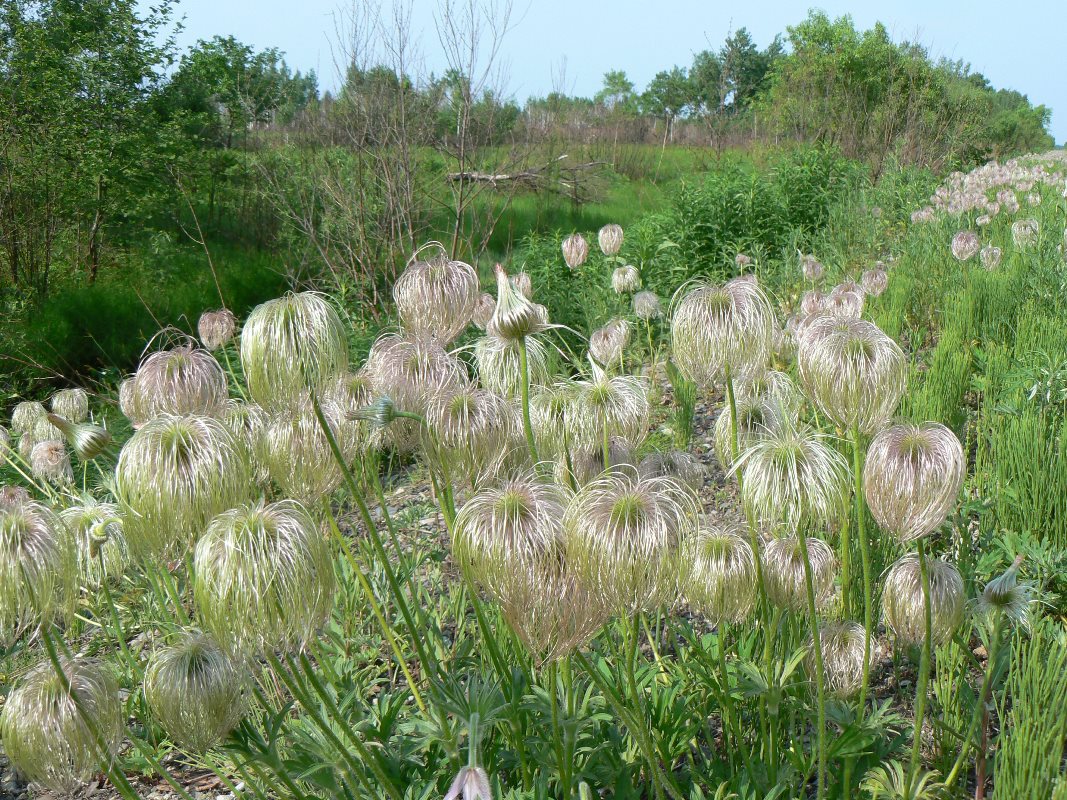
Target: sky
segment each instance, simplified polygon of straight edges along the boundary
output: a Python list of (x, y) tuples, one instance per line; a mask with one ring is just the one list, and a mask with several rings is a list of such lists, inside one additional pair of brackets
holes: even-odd
[[(502, 45), (509, 94), (520, 101), (561, 88), (569, 93), (590, 96), (600, 88), (605, 71), (622, 68), (640, 91), (657, 72), (675, 65), (688, 66), (697, 51), (718, 48), (731, 30), (746, 26), (760, 48), (806, 16), (810, 3), (766, 0), (725, 3), (714, 0), (530, 0), (513, 0), (511, 27)], [(881, 20), (894, 38), (922, 42), (933, 55), (966, 61), (999, 88), (1013, 88), (1053, 110), (1052, 131), (1058, 144), (1067, 140), (1067, 46), (1067, 0), (1020, 0), (1006, 4), (998, 0), (894, 0), (888, 3), (825, 1), (814, 4), (833, 17), (849, 13), (862, 30)], [(335, 89), (339, 82), (335, 58), (339, 12), (353, 0), (177, 0), (176, 15), (184, 24), (177, 41), (182, 48), (215, 35), (231, 35), (255, 48), (278, 47), (294, 69), (317, 71), (320, 89)], [(434, 20), (441, 0), (410, 0), (412, 30), (427, 68), (440, 74), (445, 66)], [(364, 0), (375, 7), (377, 0)]]

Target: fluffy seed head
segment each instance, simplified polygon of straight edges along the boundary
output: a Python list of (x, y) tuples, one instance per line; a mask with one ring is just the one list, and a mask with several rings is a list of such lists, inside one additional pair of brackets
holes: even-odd
[(641, 286), (641, 277), (639, 272), (633, 265), (625, 265), (615, 269), (612, 276), (612, 287), (617, 294), (631, 294), (637, 291)]
[(661, 317), (663, 313), (662, 309), (662, 305), (659, 298), (654, 292), (648, 291), (640, 291), (635, 294), (633, 298), (633, 310), (636, 317), (643, 320), (649, 320)]
[[(521, 394), (522, 375), (520, 367), (520, 353), (518, 341), (506, 341), (493, 336), (488, 336), (476, 340), (473, 349), (479, 379), (483, 386), (496, 394), (510, 398), (516, 398)], [(532, 386), (543, 386), (549, 379), (546, 348), (537, 337), (528, 337), (526, 341), (529, 378)]]
[(491, 294), (482, 292), (479, 297), (478, 301), (472, 313), (472, 321), (476, 327), (484, 331), (495, 313), (496, 303), (495, 299)]
[(1029, 627), (1029, 612), (1032, 602), (1032, 584), (1018, 582), (1018, 575), (1024, 556), (1018, 556), (1004, 572), (985, 586), (977, 602), (978, 613), (982, 615), (1001, 613), (1012, 624)]
[(888, 276), (884, 269), (875, 268), (877, 269), (868, 270), (863, 273), (861, 279), (861, 287), (865, 293), (875, 297), (880, 296), (886, 289), (888, 285)]
[[(860, 691), (863, 672), (865, 644), (865, 631), (862, 625), (849, 621), (831, 621), (823, 623), (820, 629), (820, 638), (827, 690), (833, 695), (844, 700), (852, 697)], [(814, 648), (810, 646), (805, 664), (809, 675), (814, 676), (816, 672), (816, 664), (814, 656)]]
[(34, 476), (56, 485), (70, 485), (73, 481), (73, 472), (69, 454), (63, 441), (59, 439), (48, 439), (35, 444), (30, 454), (29, 462)]
[(827, 309), (827, 298), (819, 291), (814, 289), (805, 292), (802, 296), (800, 306), (802, 313), (809, 316), (820, 312)]
[(416, 334), (434, 337), (446, 344), (454, 340), (468, 325), (479, 299), (479, 283), (476, 271), (466, 263), (449, 259), (443, 248), (439, 247), (439, 252), (426, 260), (414, 260), (395, 282), (393, 294), (397, 310), (403, 328)]
[(755, 438), (740, 455), (735, 468), (743, 475), (743, 500), (759, 519), (771, 524), (782, 522), (795, 526), (824, 524), (840, 518), (847, 500), (848, 468), (844, 458), (828, 442), (828, 438), (807, 425), (779, 419), (779, 424), (765, 430), (763, 435)]
[[(919, 559), (915, 553), (908, 553), (896, 561), (886, 572), (882, 594), (882, 607), (884, 621), (900, 643), (907, 645), (920, 645), (925, 638), (925, 611)], [(945, 643), (959, 626), (963, 618), (965, 606), (965, 592), (962, 577), (955, 566), (939, 558), (926, 558), (930, 587), (932, 630), (933, 642), (937, 645)]]
[(1040, 225), (1036, 219), (1022, 219), (1014, 222), (1012, 226), (1012, 237), (1014, 246), (1019, 249), (1025, 249), (1030, 247), (1036, 242), (1040, 229)]
[(487, 326), (487, 332), (499, 338), (509, 341), (520, 339), (542, 332), (548, 325), (547, 311), (542, 306), (532, 303), (514, 284), (501, 265), (497, 264), (495, 268), (498, 286), (498, 292), (494, 314)]
[[(85, 784), (99, 771), (101, 762), (114, 757), (122, 740), (124, 716), (117, 685), (113, 677), (96, 661), (60, 656), (61, 667), (81, 705), (80, 711), (50, 661), (43, 662), (28, 672), (20, 684), (9, 696), (0, 717), (0, 737), (13, 766), (29, 780), (59, 795), (70, 794)], [(84, 716), (92, 719), (104, 745), (103, 752)]]
[(46, 410), (41, 403), (34, 401), (24, 401), (17, 404), (13, 410), (11, 420), (11, 428), (17, 435), (32, 432), (37, 421), (45, 416)]
[(611, 256), (617, 255), (621, 248), (624, 238), (623, 228), (617, 224), (606, 224), (598, 231), (598, 243), (600, 248), (604, 255)]
[(8, 429), (1, 425), (0, 426), (0, 455), (3, 455), (11, 446), (12, 441), (11, 434)]
[(459, 510), (453, 532), (453, 556), (463, 569), (467, 570), (500, 607), (505, 619), (530, 651), (547, 661), (560, 657), (585, 644), (606, 621), (607, 610), (576, 578), (566, 560), (562, 521), (569, 497), (560, 487), (531, 474), (525, 474), (507, 480), (497, 486), (479, 491)]
[(743, 535), (740, 525), (733, 523), (714, 525), (703, 519), (689, 545), (686, 561), (690, 567), (686, 572), (682, 592), (690, 606), (716, 624), (721, 622), (740, 623), (749, 617), (755, 605), (757, 582), (756, 565), (751, 546)]
[(491, 471), (507, 452), (512, 437), (516, 434), (518, 423), (514, 407), (500, 396), (469, 384), (457, 390), (442, 392), (430, 400), (426, 416), (427, 425), (441, 450), (437, 455), (446, 461), (454, 480), (462, 479), (469, 482), (483, 471)]
[(88, 418), (89, 410), (89, 400), (87, 392), (81, 388), (74, 388), (57, 391), (51, 398), (50, 405), (53, 413), (73, 423), (82, 423)]
[(195, 629), (182, 632), (174, 643), (161, 648), (154, 653), (146, 669), (144, 683), (145, 698), (153, 715), (172, 740), (191, 753), (202, 753), (224, 740), (244, 715), (246, 704), (243, 694), (244, 675), (238, 664), (209, 636)]
[(798, 340), (798, 361), (800, 380), (806, 391), (822, 412), (843, 428), (858, 426), (861, 432), (869, 434), (883, 426), (895, 411), (906, 386), (907, 361), (900, 347), (874, 324), (863, 320), (829, 316), (818, 316), (807, 325)]
[(252, 473), (246, 449), (222, 422), (207, 416), (168, 416), (154, 418), (131, 437), (122, 448), (116, 468), (116, 493), (122, 509), (127, 542), (137, 557), (173, 555), (194, 543), (209, 520), (219, 513), (249, 499), (252, 491)]
[(224, 308), (214, 311), (203, 312), (198, 321), (198, 333), (203, 346), (209, 350), (215, 350), (228, 344), (235, 336), (237, 325), (236, 316), (229, 310)]
[(118, 391), (118, 402), (121, 413), (137, 428), (144, 422), (134, 417), (137, 415), (136, 402), (136, 380), (135, 375), (125, 379), (120, 383)]
[(230, 399), (227, 403), (220, 420), (230, 431), (245, 451), (252, 473), (254, 483), (258, 486), (265, 486), (270, 477), (263, 459), (266, 432), (270, 417), (258, 404)]
[[(766, 590), (769, 600), (779, 607), (804, 612), (807, 608), (807, 595), (804, 560), (800, 540), (795, 536), (783, 538), (775, 538), (766, 543), (762, 550), (763, 570)], [(833, 549), (820, 539), (811, 537), (806, 540), (812, 573), (817, 611), (829, 606), (834, 598), (834, 576), (836, 565)]]
[(735, 255), (735, 265), (738, 267), (743, 269), (744, 267), (749, 266), (753, 263), (753, 258), (744, 253), (740, 252)]
[(638, 468), (632, 445), (624, 438), (616, 436), (609, 440), (608, 465), (605, 466), (602, 446), (573, 449), (569, 454), (569, 460), (565, 456), (557, 456), (555, 475), (557, 482), (563, 485), (572, 485), (582, 487), (599, 478), (607, 471), (613, 473), (627, 471), (631, 473)]
[(563, 242), (561, 247), (565, 263), (572, 270), (576, 269), (584, 264), (588, 257), (588, 243), (581, 234), (575, 233), (567, 237)]
[(952, 431), (938, 423), (928, 422), (923, 424), (901, 423), (885, 429), (876, 435), (870, 443), (864, 469), (864, 486), (868, 507), (881, 527), (902, 542), (909, 542), (932, 533), (939, 527), (958, 499), (966, 469), (966, 460), (961, 443)]
[(824, 275), (824, 266), (812, 255), (804, 255), (801, 259), (801, 268), (805, 279), (814, 282), (819, 280)]
[[(770, 402), (761, 395), (741, 395), (736, 401), (738, 424), (737, 436), (738, 444), (738, 453), (741, 454), (758, 440), (772, 433), (789, 421), (783, 413), (784, 409)], [(725, 403), (716, 420), (714, 428), (714, 439), (715, 451), (720, 464), (725, 469), (730, 469), (733, 465), (734, 434), (732, 413), (729, 405)]]
[(684, 573), (684, 548), (696, 524), (697, 506), (694, 496), (677, 482), (667, 478), (641, 478), (632, 470), (623, 469), (605, 474), (581, 489), (569, 505), (564, 516), (564, 531), (567, 543), (567, 555), (585, 586), (615, 612), (630, 614), (676, 600)]
[(980, 258), (982, 266), (988, 270), (994, 270), (999, 266), (1002, 256), (1002, 248), (992, 245), (986, 245), (980, 252)]
[(114, 578), (123, 574), (129, 560), (120, 509), (116, 504), (96, 501), (91, 495), (85, 495), (78, 504), (61, 510), (60, 517), (74, 539), (77, 551), (78, 572), (89, 587), (98, 588), (103, 580)]
[(4, 502), (0, 504), (0, 643), (10, 645), (26, 630), (41, 622), (45, 623), (70, 611), (77, 589), (76, 551), (70, 533), (59, 518), (47, 506), (33, 501), (20, 493), (6, 492)]
[(630, 340), (631, 331), (630, 324), (622, 319), (613, 319), (591, 334), (589, 341), (589, 353), (601, 365), (608, 365), (617, 364), (621, 359), (624, 351)]
[(165, 414), (177, 415), (196, 414), (215, 417), (221, 413), (228, 395), (225, 375), (217, 360), (208, 351), (183, 345), (150, 354), (140, 365), (135, 376), (127, 415), (136, 426)]
[[(293, 410), (275, 414), (270, 417), (262, 438), (259, 456), (271, 477), (288, 496), (310, 503), (331, 493), (340, 486), (344, 476), (309, 399)], [(343, 432), (344, 418), (334, 404), (324, 402), (319, 405), (323, 415), (345, 458), (350, 459), (355, 453), (355, 448), (346, 448), (346, 438)]]
[(249, 393), (253, 400), (269, 412), (280, 411), (296, 406), (302, 401), (309, 390), (319, 393), (334, 378), (348, 368), (348, 346), (344, 327), (336, 311), (322, 296), (311, 292), (291, 293), (259, 305), (250, 313), (241, 332), (240, 355)]
[(286, 650), (301, 646), (315, 635), (332, 611), (335, 585), (333, 564), (328, 543), (304, 507), (295, 501), (285, 500), (276, 503), (247, 505), (224, 512), (212, 520), (196, 547), (194, 596), (202, 624), (229, 653), (249, 655), (276, 649)]
[(591, 379), (575, 382), (574, 424), (575, 440), (571, 443), (580, 448), (596, 448), (603, 442), (606, 428), (609, 437), (617, 435), (635, 443), (640, 442), (647, 432), (650, 409), (645, 385), (638, 377), (626, 375), (610, 376), (593, 362)]
[(954, 236), (951, 243), (951, 250), (953, 255), (958, 261), (963, 262), (967, 261), (979, 252), (980, 246), (978, 235), (972, 231), (959, 231)]
[(695, 493), (700, 491), (703, 487), (705, 474), (704, 466), (696, 457), (689, 453), (677, 450), (663, 452), (656, 451), (648, 454), (639, 462), (638, 471), (642, 478), (657, 477), (670, 478), (687, 487)]
[(713, 284), (698, 284), (687, 292), (674, 308), (671, 326), (674, 357), (682, 374), (706, 390), (724, 381), (728, 369), (735, 380), (740, 380), (765, 368), (770, 353), (774, 324), (773, 311), (765, 295), (757, 285), (749, 281), (734, 279), (721, 286)]

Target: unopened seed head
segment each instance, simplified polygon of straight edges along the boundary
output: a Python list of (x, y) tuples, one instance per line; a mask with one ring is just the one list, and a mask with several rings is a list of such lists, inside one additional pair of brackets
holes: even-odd
[(598, 243), (601, 250), (606, 256), (616, 256), (621, 249), (624, 238), (624, 233), (620, 224), (605, 224), (598, 233)]
[(581, 234), (575, 233), (567, 237), (563, 242), (561, 247), (565, 263), (572, 270), (576, 269), (584, 264), (588, 257), (588, 242)]
[(235, 337), (237, 326), (237, 320), (235, 315), (228, 309), (223, 308), (215, 311), (208, 311), (203, 313), (198, 320), (198, 333), (203, 346), (209, 350), (215, 350), (228, 344)]

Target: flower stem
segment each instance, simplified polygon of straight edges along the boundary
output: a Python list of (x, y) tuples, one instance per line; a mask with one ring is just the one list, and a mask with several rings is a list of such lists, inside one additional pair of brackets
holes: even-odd
[(991, 641), (986, 670), (979, 696), (957, 758), (945, 781), (946, 791), (950, 789), (959, 776), (962, 767), (970, 750), (971, 743), (980, 720), (984, 715), (985, 707), (989, 698), (1002, 639), (1003, 615), (998, 613)]
[[(866, 508), (862, 478), (863, 462), (862, 442), (858, 425), (853, 425), (852, 438), (855, 504), (857, 523), (857, 536), (860, 546), (863, 576), (864, 620), (864, 657), (862, 669), (862, 677), (858, 708), (861, 720), (864, 714), (869, 684), (870, 672), (871, 640), (873, 625), (873, 609), (870, 546), (866, 525)], [(847, 582), (844, 587), (844, 593), (846, 597), (850, 595), (851, 587)]]
[(827, 759), (826, 736), (826, 717), (825, 672), (816, 606), (813, 575), (806, 539), (802, 531), (798, 536), (804, 565), (809, 624), (812, 636), (816, 668), (817, 720), (818, 773), (817, 780), (817, 798), (821, 799), (825, 796)]
[(530, 455), (534, 465), (539, 462), (538, 454), (532, 428), (530, 412), (530, 385), (526, 337), (519, 337), (519, 347), (520, 364), (521, 374), (521, 383), (520, 387), (521, 395), (523, 427)]
[(921, 538), (918, 543), (918, 552), (924, 607), (924, 638), (921, 651), (919, 670), (916, 685), (914, 730), (909, 773), (909, 784), (913, 783), (920, 768), (920, 757), (923, 722), (925, 714), (926, 697), (929, 679), (932, 642), (932, 613), (930, 595), (930, 583), (924, 542)]

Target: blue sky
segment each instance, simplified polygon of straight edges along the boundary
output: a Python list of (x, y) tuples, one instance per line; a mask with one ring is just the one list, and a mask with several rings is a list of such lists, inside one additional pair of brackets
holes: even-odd
[[(514, 0), (512, 27), (504, 46), (510, 93), (520, 100), (552, 90), (565, 63), (565, 90), (584, 95), (594, 94), (606, 70), (622, 68), (640, 89), (659, 71), (676, 64), (688, 66), (695, 51), (718, 47), (731, 29), (747, 27), (761, 48), (788, 25), (802, 20), (811, 4), (773, 0), (749, 0), (739, 3), (683, 0)], [(936, 55), (967, 61), (997, 86), (1017, 89), (1053, 109), (1052, 131), (1058, 143), (1067, 140), (1067, 0), (1020, 0), (1010, 3), (981, 0), (895, 0), (891, 3), (825, 2), (814, 4), (833, 16), (850, 13), (861, 28), (882, 20), (895, 38), (922, 42)], [(258, 48), (277, 46), (294, 68), (317, 71), (321, 88), (334, 88), (338, 82), (331, 43), (335, 36), (335, 16), (347, 0), (179, 0), (176, 14), (185, 21), (178, 43), (185, 46), (217, 34), (231, 35)], [(421, 49), (427, 68), (440, 72), (445, 64), (438, 47), (434, 17), (437, 0), (413, 0), (412, 32), (421, 36)]]

